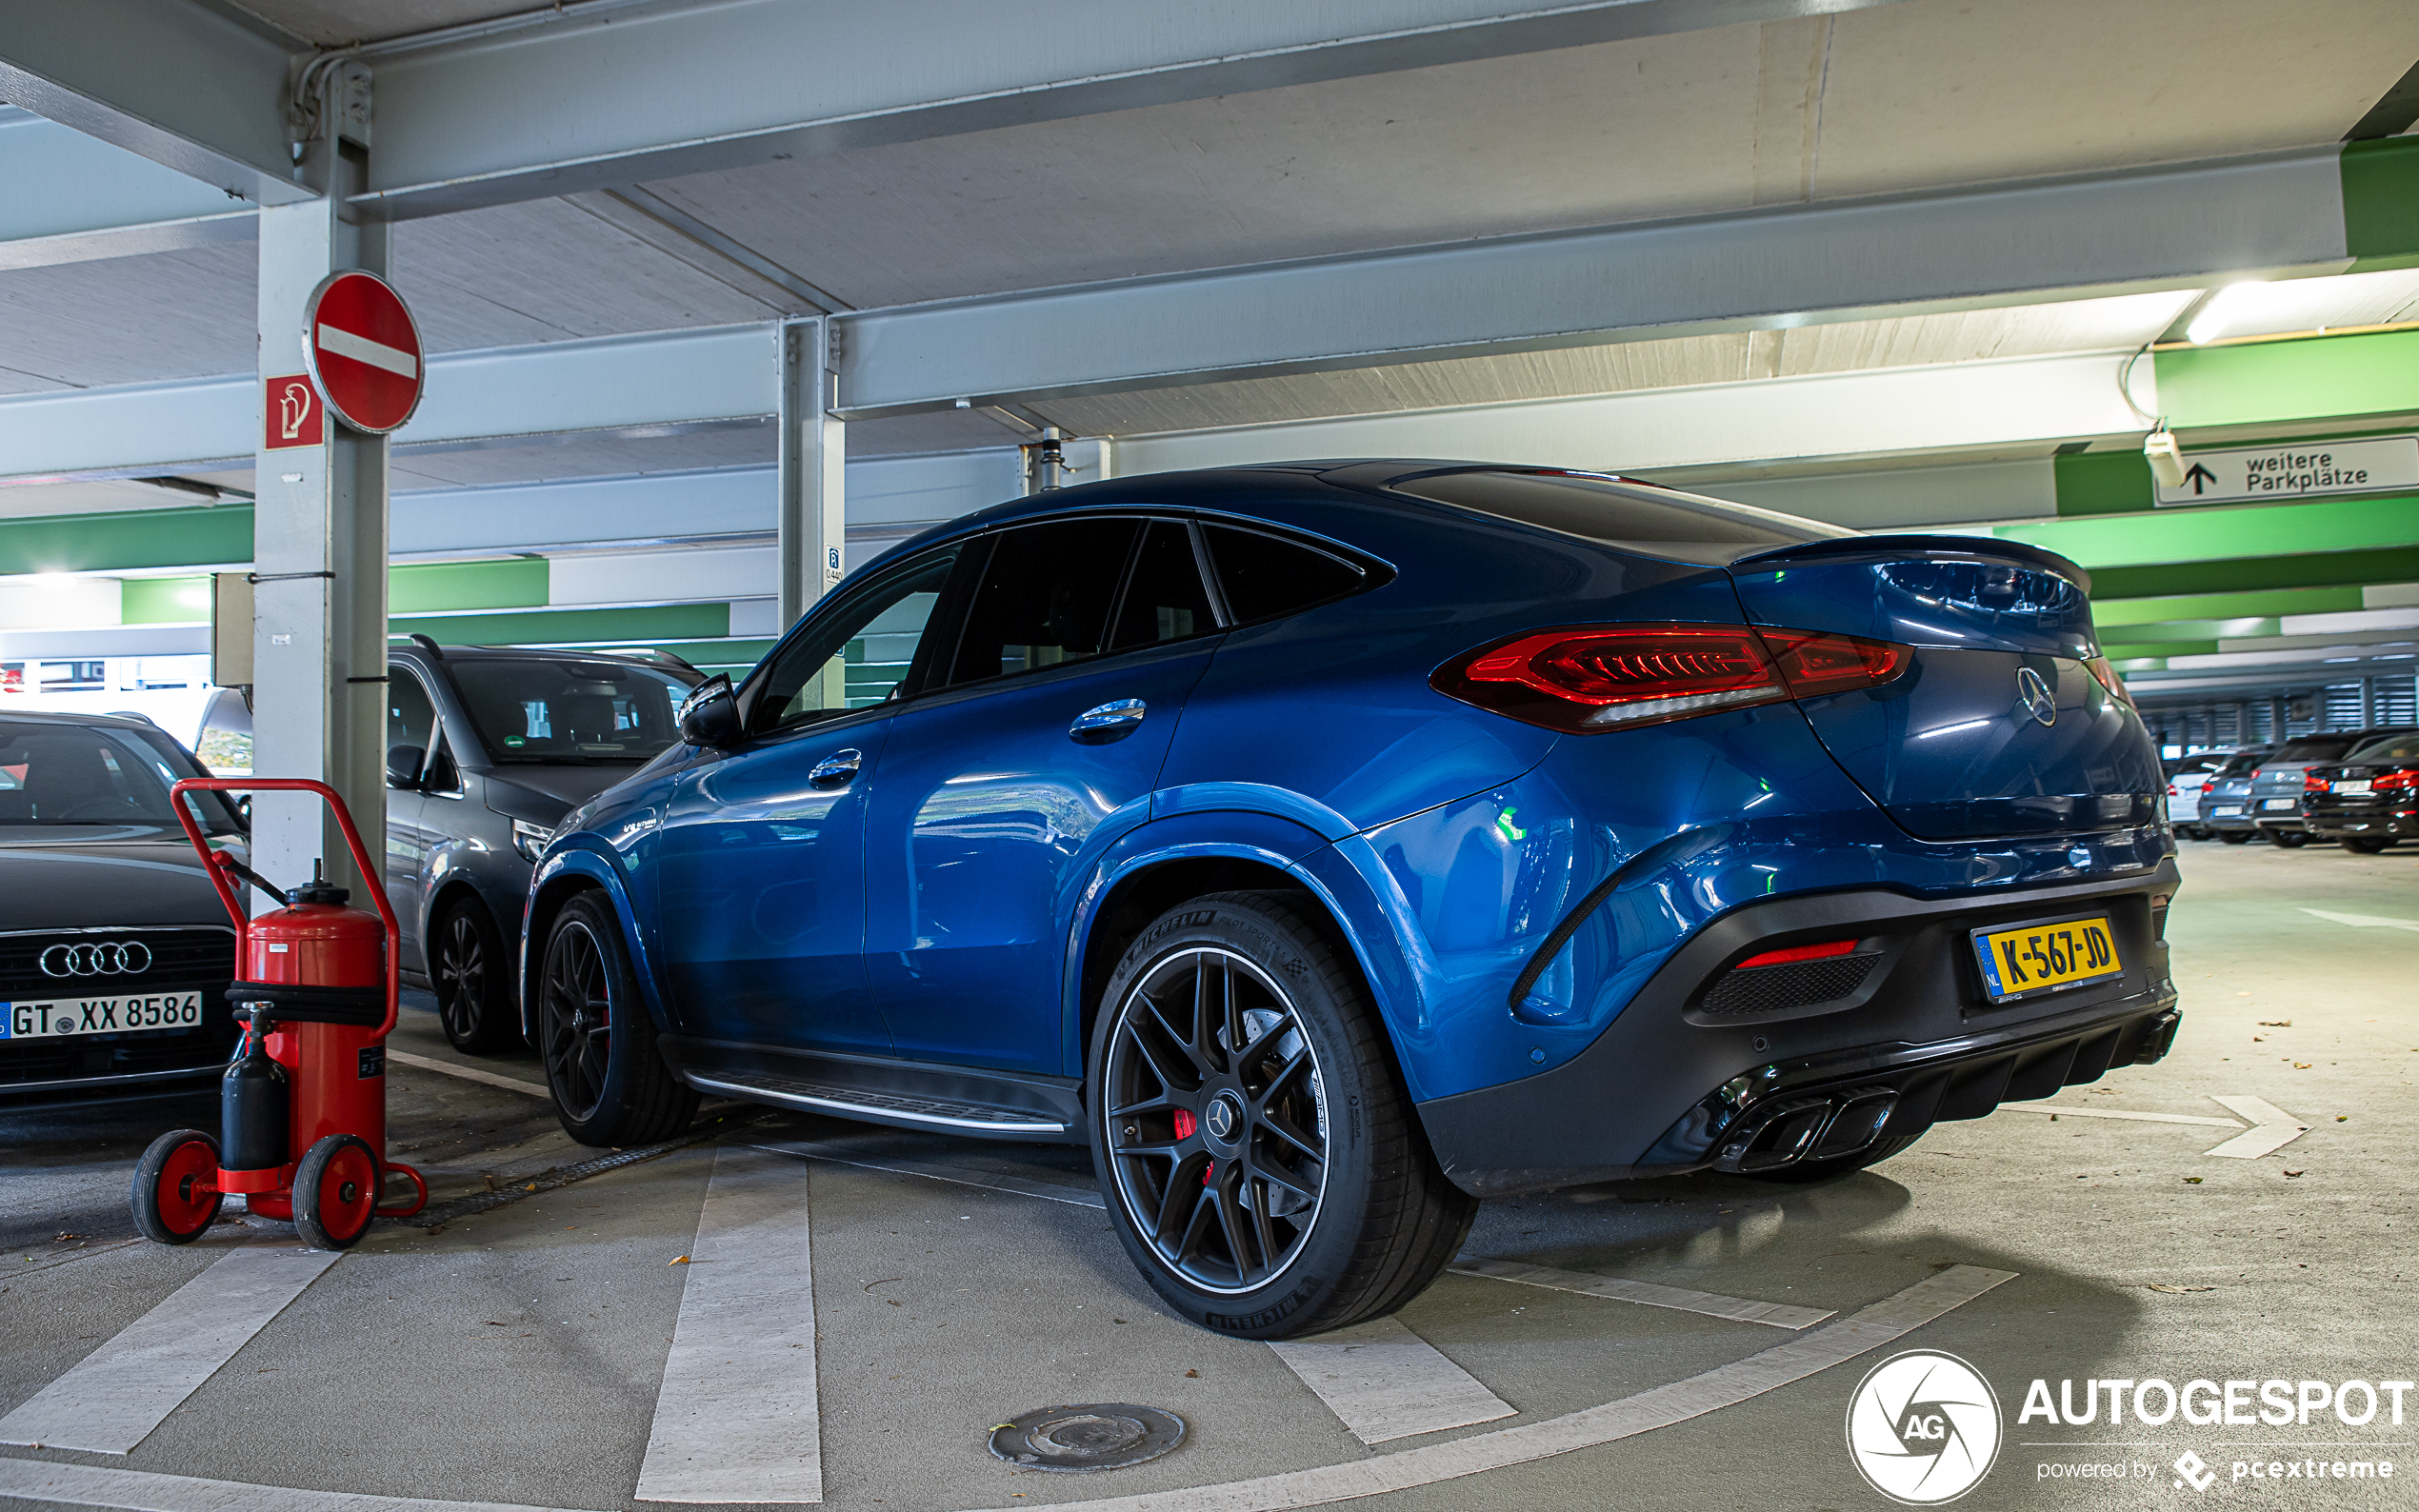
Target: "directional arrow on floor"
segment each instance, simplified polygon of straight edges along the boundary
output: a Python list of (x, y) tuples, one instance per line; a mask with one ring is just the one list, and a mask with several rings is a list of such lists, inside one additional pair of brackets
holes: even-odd
[(2253, 1160), (2271, 1153), (2309, 1131), (2310, 1126), (2269, 1103), (2252, 1096), (2212, 1096), (2212, 1100), (2242, 1117), (2252, 1121), (2253, 1128), (2208, 1151), (2205, 1155)]
[(2419, 932), (2419, 921), (2361, 914), (2345, 913), (2303, 907), (2299, 911), (2352, 927), (2390, 927)]
[[(2204, 1154), (2229, 1158), (2253, 1159), (2271, 1153), (2308, 1131), (2310, 1125), (2257, 1097), (2211, 1095), (2212, 1100), (2253, 1125)], [(2238, 1129), (2242, 1126), (2234, 1121), (2209, 1117), (2058, 1104), (2046, 1102), (2020, 1102), (2000, 1104), (2001, 1109), (2056, 1115), (2198, 1125)]]

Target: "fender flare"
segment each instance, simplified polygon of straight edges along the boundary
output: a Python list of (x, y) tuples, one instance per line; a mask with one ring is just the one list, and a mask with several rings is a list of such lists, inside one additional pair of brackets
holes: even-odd
[(545, 855), (533, 872), (523, 917), (520, 969), (521, 1013), (525, 1034), (535, 1028), (530, 1017), (537, 996), (536, 978), (545, 943), (532, 940), (530, 927), (542, 896), (568, 890), (576, 883), (602, 889), (609, 897), (621, 928), (644, 1005), (659, 1032), (670, 1032), (671, 1028), (645, 941), (624, 886), (616, 856), (584, 834), (565, 838), (561, 847)]

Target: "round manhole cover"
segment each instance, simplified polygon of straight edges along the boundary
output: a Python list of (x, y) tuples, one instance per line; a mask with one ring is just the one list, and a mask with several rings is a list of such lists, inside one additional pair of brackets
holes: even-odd
[(1153, 1460), (1178, 1447), (1188, 1431), (1184, 1420), (1161, 1409), (1127, 1403), (1059, 1405), (1028, 1413), (994, 1428), (989, 1442), (993, 1455), (1020, 1466), (1052, 1471), (1076, 1472), (1119, 1468)]

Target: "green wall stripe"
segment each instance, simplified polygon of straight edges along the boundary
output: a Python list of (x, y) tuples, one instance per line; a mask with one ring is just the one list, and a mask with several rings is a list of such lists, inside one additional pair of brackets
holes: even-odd
[(2419, 266), (2419, 137), (2404, 136), (2347, 144), (2339, 161), (2347, 249), (2355, 261), (2351, 271)]
[(1991, 532), (1999, 538), (2025, 542), (2062, 553), (2095, 572), (2103, 567), (2129, 567), (2289, 553), (2297, 554), (2419, 545), (2419, 496), (2403, 496), (2166, 511), (1995, 527)]
[(2419, 329), (2180, 349), (2153, 353), (2160, 404), (2174, 428), (2198, 428), (2419, 410)]
[(2155, 493), (2148, 460), (2137, 448), (2129, 450), (2060, 455), (2052, 458), (2057, 514), (2061, 517), (2143, 511), (2155, 507)]
[(729, 634), (729, 604), (715, 603), (632, 608), (582, 609), (429, 617), (396, 617), (390, 620), (391, 634), (426, 633), (444, 645), (513, 645), (576, 643), (650, 645), (672, 640), (686, 641), (727, 638)]
[(207, 621), (211, 617), (210, 580), (207, 575), (187, 577), (135, 578), (121, 580), (121, 623), (129, 625)]
[(2361, 591), (2357, 587), (2345, 587), (2157, 596), (2122, 599), (2094, 594), (2095, 612), (2102, 627), (2188, 619), (2226, 619), (2357, 610), (2363, 607)]
[(510, 607), (543, 607), (550, 602), (550, 567), (545, 558), (530, 557), (397, 566), (390, 568), (390, 614)]
[(251, 506), (229, 504), (208, 508), (177, 508), (0, 520), (0, 574), (123, 569), (250, 562), (253, 551)]
[(2101, 567), (2093, 571), (2095, 602), (2127, 598), (2310, 587), (2355, 587), (2384, 583), (2419, 582), (2419, 547), (2365, 551), (2295, 553), (2204, 562), (2179, 562), (2148, 566)]

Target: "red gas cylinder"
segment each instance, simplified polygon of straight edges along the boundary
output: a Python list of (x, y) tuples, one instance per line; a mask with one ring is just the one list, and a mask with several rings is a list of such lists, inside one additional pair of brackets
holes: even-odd
[[(286, 893), (289, 906), (250, 920), (241, 979), (230, 995), (243, 1004), (247, 985), (257, 986), (276, 1027), (267, 1040), (268, 1054), (288, 1070), (291, 1087), (288, 1163), (296, 1162), (318, 1140), (334, 1132), (358, 1135), (376, 1152), (385, 1149), (386, 931), (379, 915), (345, 905), (349, 894), (322, 878)], [(250, 1197), (250, 1209), (275, 1219), (291, 1216), (287, 1195), (259, 1192)]]

